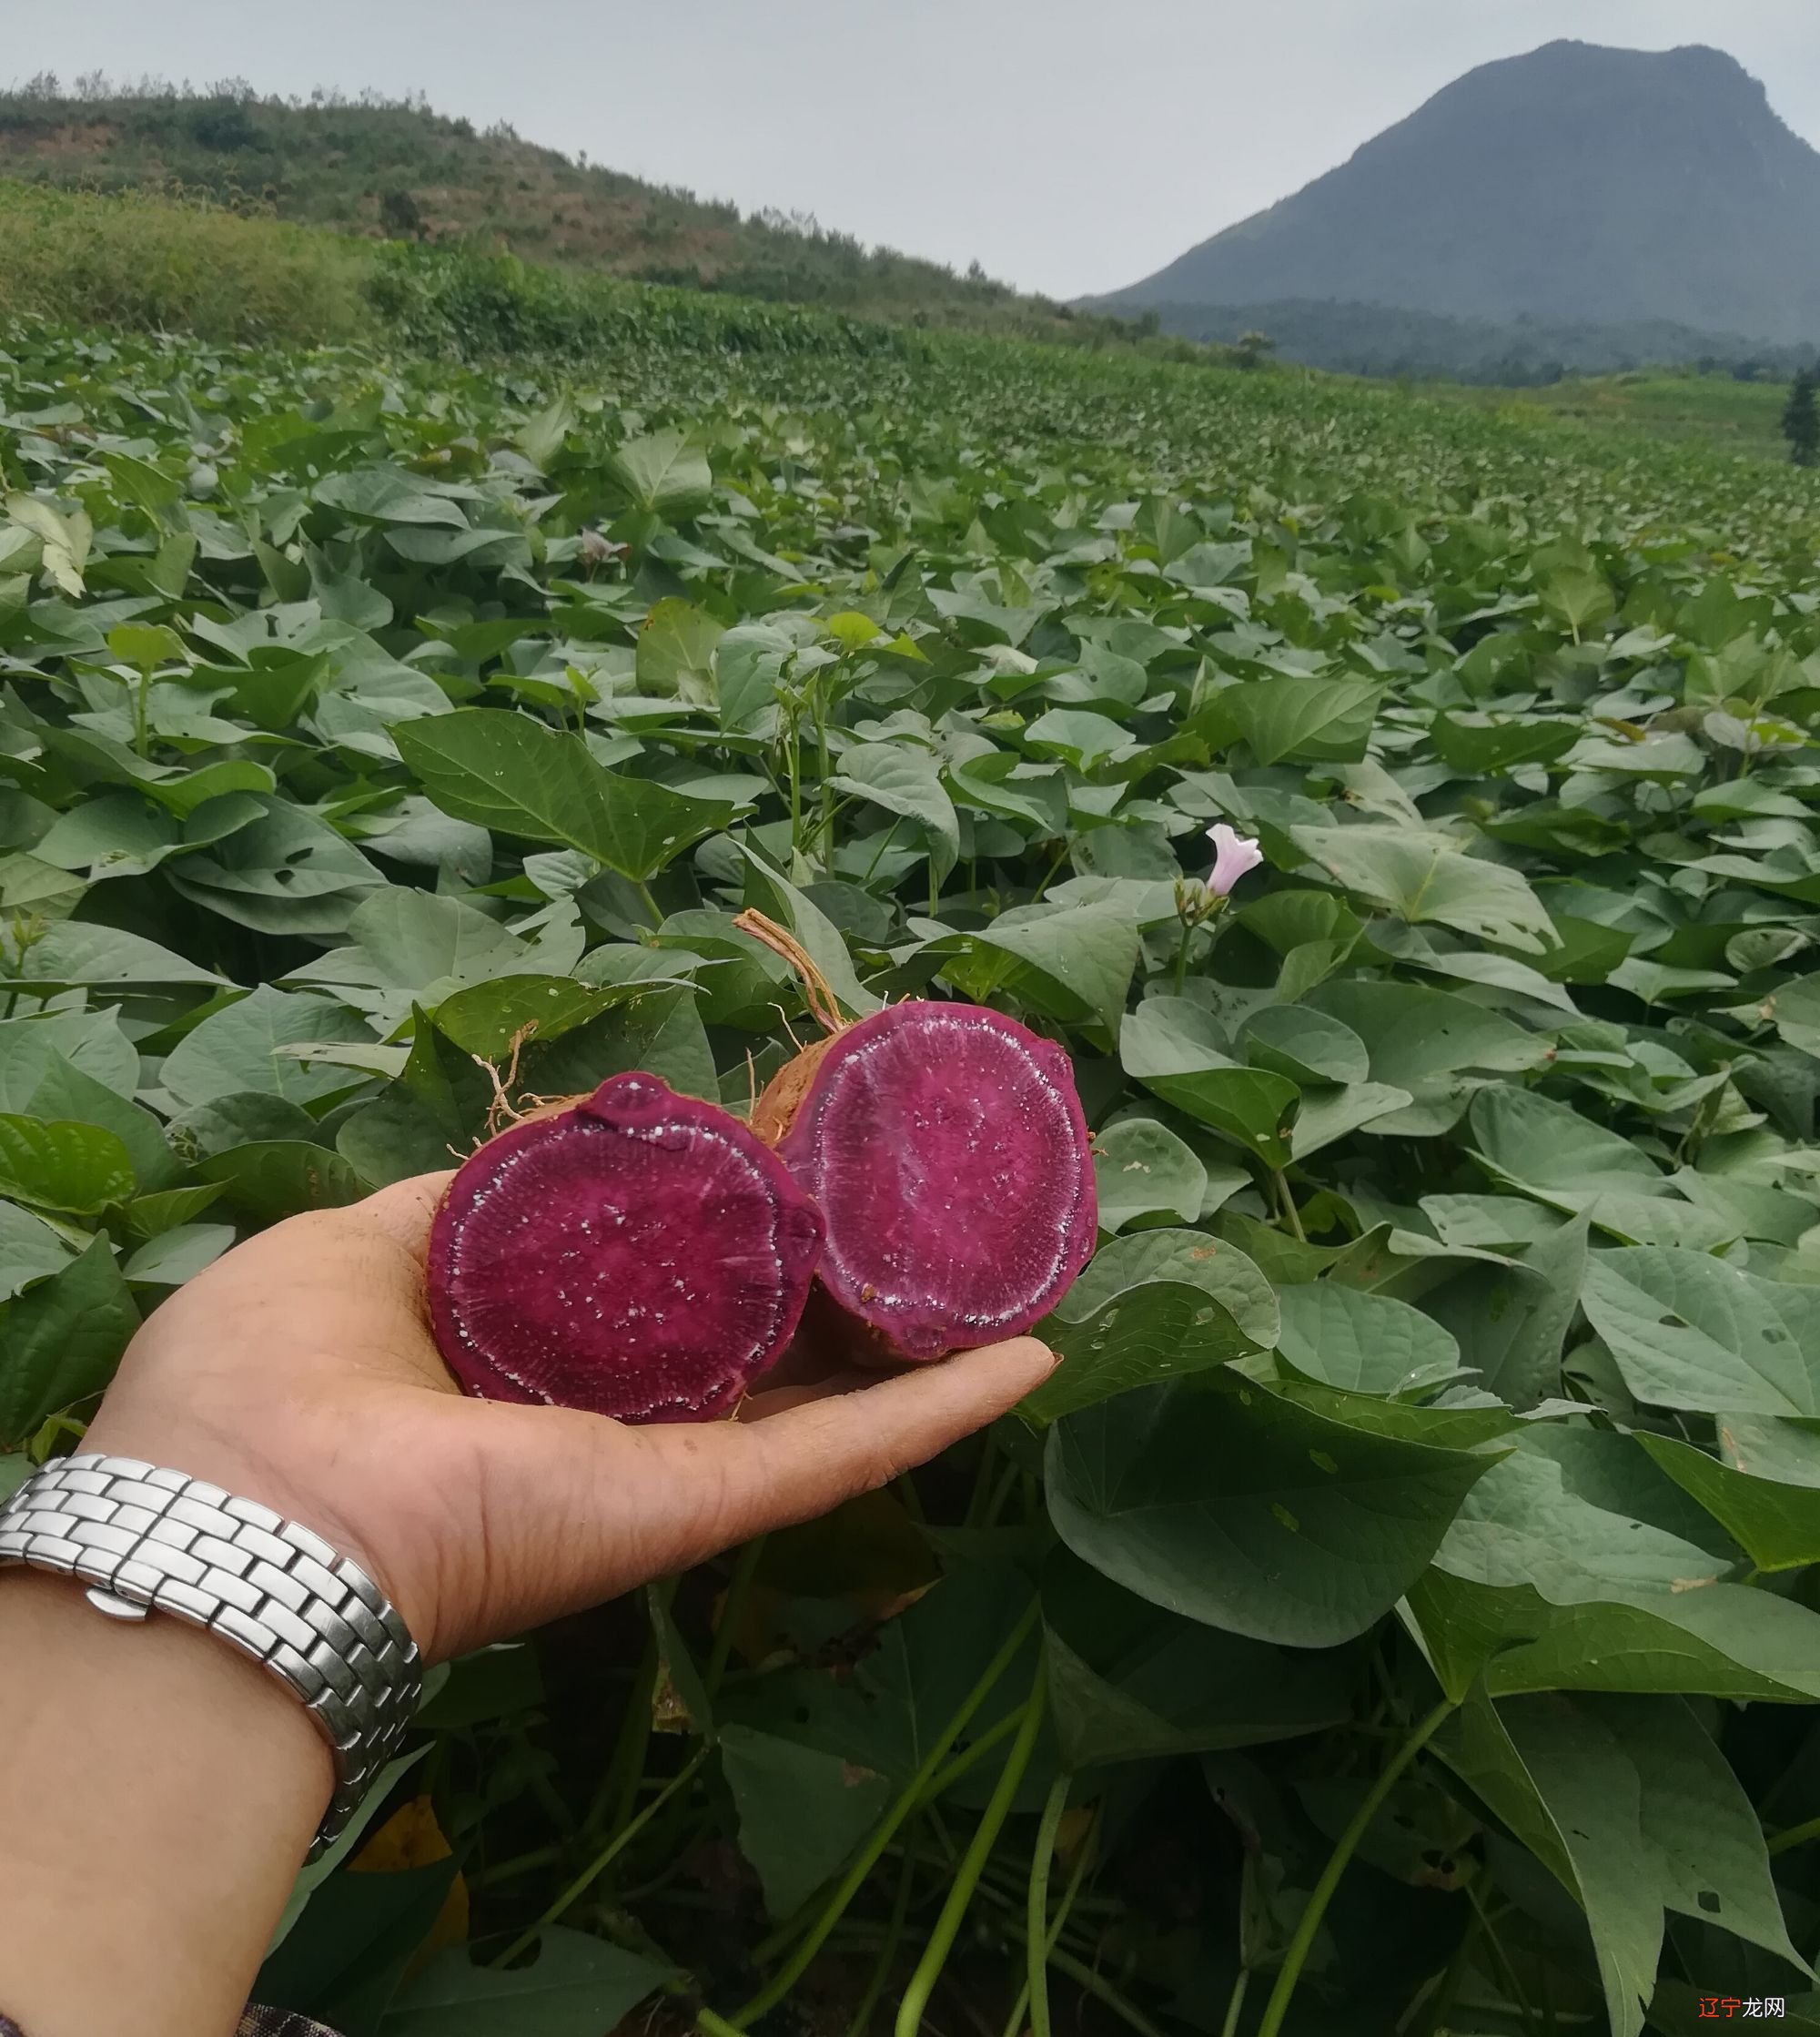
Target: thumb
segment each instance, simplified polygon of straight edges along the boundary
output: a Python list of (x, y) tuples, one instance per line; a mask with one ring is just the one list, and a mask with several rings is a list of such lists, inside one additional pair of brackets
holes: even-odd
[[(1040, 1342), (1022, 1337), (748, 1421), (662, 1424), (629, 1428), (601, 1417), (554, 1409), (489, 1408), (489, 1415), (511, 1417), (512, 1483), (536, 1519), (534, 1568), (561, 1610), (577, 1608), (701, 1561), (757, 1535), (820, 1516), (849, 1498), (879, 1487), (1004, 1414), (1050, 1375), (1055, 1358)], [(495, 1475), (507, 1472), (507, 1423), (498, 1423), (489, 1454)]]

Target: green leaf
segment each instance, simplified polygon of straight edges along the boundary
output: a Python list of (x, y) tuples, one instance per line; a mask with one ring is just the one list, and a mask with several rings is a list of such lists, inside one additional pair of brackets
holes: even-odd
[(966, 937), (975, 952), (986, 954), (993, 968), (984, 994), (999, 988), (1051, 1017), (1073, 1023), (1097, 1021), (1113, 1039), (1118, 1036), (1128, 988), (1139, 957), (1142, 937), (1127, 917), (1113, 908), (1092, 905), (1061, 908), (1012, 923), (1004, 918)]
[(1356, 761), (1366, 754), (1382, 688), (1352, 681), (1277, 675), (1267, 680), (1228, 687), (1218, 695), (1218, 706), (1249, 744), (1259, 764), (1268, 766), (1288, 760), (1305, 763)]
[(62, 1271), (71, 1262), (75, 1248), (67, 1239), (40, 1218), (12, 1202), (0, 1201), (0, 1303), (10, 1300), (33, 1283)]
[(1522, 1261), (1506, 1265), (1471, 1262), (1422, 1294), (1425, 1310), (1456, 1339), (1462, 1363), (1478, 1373), (1478, 1383), (1516, 1409), (1528, 1409), (1555, 1394), (1559, 1388), (1562, 1346), (1578, 1305), (1588, 1251), (1587, 1226), (1575, 1221), (1529, 1244)]
[(700, 836), (726, 826), (733, 811), (729, 803), (692, 798), (660, 785), (611, 772), (597, 762), (581, 737), (551, 730), (528, 717), (500, 710), (472, 708), (390, 727), (400, 755), (433, 803), (455, 817), (528, 839), (575, 847), (634, 882), (648, 880)]
[(1458, 717), (1444, 713), (1436, 714), (1431, 725), (1431, 738), (1438, 755), (1457, 771), (1478, 776), (1502, 773), (1520, 766), (1553, 762), (1572, 747), (1582, 729), (1573, 721), (1524, 715)]
[(806, 893), (796, 887), (749, 847), (742, 847), (747, 871), (743, 903), (756, 906), (784, 924), (796, 937), (847, 1011), (863, 1016), (879, 1008), (880, 999), (864, 988), (858, 978), (843, 934)]
[(46, 1121), (32, 1117), (0, 1113), (0, 1195), (40, 1208), (90, 1217), (131, 1197), (136, 1184), (132, 1163), (125, 1145), (112, 1132), (94, 1125), (70, 1121)]
[(1679, 1596), (1652, 1597), (1644, 1604), (1611, 1601), (1576, 1604), (1540, 1618), (1519, 1617), (1512, 1634), (1522, 1644), (1504, 1647), (1486, 1670), (1486, 1687), (1500, 1694), (1583, 1688), (1620, 1691), (1697, 1693), (1741, 1701), (1811, 1702), (1820, 1698), (1820, 1615), (1760, 1589), (1722, 1582)]
[(693, 993), (687, 988), (635, 987), (640, 994), (630, 999), (615, 998), (615, 1008), (548, 1045), (533, 1044), (527, 1051), (524, 1065), (528, 1085), (538, 1094), (555, 1095), (589, 1091), (612, 1074), (638, 1071), (654, 1074), (681, 1093), (719, 1101), (719, 1082), (712, 1050)]
[(480, 982), (503, 973), (522, 973), (533, 960), (530, 945), (478, 908), (459, 899), (391, 886), (367, 897), (348, 918), (348, 933), (371, 964), (371, 980), (419, 993)]
[[(1744, 1547), (1756, 1569), (1766, 1574), (1820, 1562), (1820, 1449), (1810, 1469), (1817, 1477), (1788, 1482), (1771, 1476), (1757, 1476), (1676, 1438), (1640, 1432), (1638, 1441), (1653, 1460), (1707, 1511)], [(1730, 1423), (1721, 1421), (1722, 1447), (1738, 1448), (1736, 1433)]]
[(168, 882), (185, 897), (237, 924), (265, 933), (318, 937), (340, 935), (362, 896), (383, 882), (376, 867), (321, 817), (280, 799), (263, 800), (264, 813), (208, 848), (187, 855), (168, 866)]
[(1031, 775), (1015, 753), (1002, 752), (975, 757), (949, 767), (945, 781), (960, 806), (1029, 826), (1042, 837), (1062, 837), (1067, 833), (1068, 820), (1059, 770)]
[(1651, 1247), (1594, 1252), (1587, 1264), (1581, 1302), (1593, 1328), (1609, 1346), (1632, 1394), (1649, 1404), (1711, 1412), (1801, 1416), (1820, 1415), (1820, 1290), (1764, 1280), (1696, 1252)]
[(139, 1088), (140, 1057), (121, 1029), (115, 1012), (50, 1009), (35, 1018), (0, 1021), (0, 1108), (37, 1116), (86, 1116), (82, 1111), (48, 1111), (33, 1108), (32, 1099), (50, 1069), (56, 1065), (72, 1066), (120, 1099), (131, 1099)]
[(844, 1865), (883, 1813), (890, 1789), (885, 1778), (847, 1759), (735, 1723), (724, 1727), (719, 1741), (723, 1768), (737, 1810), (740, 1850), (758, 1871), (767, 1910), (774, 1917), (789, 1917)]
[(285, 992), (263, 984), (251, 994), (212, 1014), (183, 1037), (162, 1064), (162, 1085), (182, 1103), (193, 1105), (243, 1092), (268, 1093), (300, 1104), (349, 1089), (355, 1078), (332, 1067), (312, 1068), (277, 1050), (283, 1044), (306, 1041), (373, 1042), (371, 1031), (357, 1016), (328, 998)]
[(1507, 1084), (1479, 1090), (1471, 1106), (1471, 1124), (1479, 1156), (1498, 1181), (1554, 1206), (1576, 1213), (1611, 1194), (1630, 1197), (1669, 1194), (1672, 1184), (1633, 1143), (1595, 1124), (1568, 1106)]
[(1577, 642), (1585, 630), (1607, 620), (1616, 612), (1616, 600), (1604, 578), (1589, 567), (1563, 565), (1540, 583), (1540, 591), (1543, 605), (1571, 629)]
[(80, 510), (65, 516), (50, 503), (32, 495), (14, 494), (5, 498), (5, 510), (14, 523), (35, 535), (41, 543), (41, 568), (45, 580), (73, 599), (79, 599), (85, 592), (84, 572), (94, 533), (89, 517)]
[(1292, 831), (1296, 846), (1351, 895), (1412, 925), (1441, 924), (1523, 954), (1542, 955), (1560, 944), (1552, 921), (1525, 880), (1515, 870), (1464, 854), (1449, 837), (1383, 826), (1298, 827)]
[(1216, 1373), (1190, 1383), (1129, 1393), (1069, 1416), (1052, 1431), (1045, 1458), (1050, 1515), (1064, 1542), (1087, 1563), (1146, 1599), (1208, 1625), (1289, 1647), (1330, 1647), (1367, 1631), (1415, 1581), (1440, 1543), (1459, 1504), (1492, 1460), (1474, 1454), (1362, 1434), (1299, 1407), (1262, 1388)]
[(607, 481), (620, 488), (634, 505), (672, 524), (688, 521), (704, 510), (712, 500), (713, 475), (705, 454), (679, 429), (672, 428), (628, 440), (607, 457), (602, 471)]
[(1279, 1296), (1281, 1330), (1277, 1347), (1283, 1360), (1308, 1377), (1350, 1392), (1392, 1396), (1439, 1384), (1452, 1377), (1460, 1363), (1459, 1346), (1441, 1325), (1405, 1302), (1370, 1291), (1317, 1282), (1285, 1288)]
[(1310, 1086), (1303, 1090), (1290, 1140), (1294, 1159), (1304, 1162), (1321, 1149), (1355, 1130), (1370, 1127), (1383, 1130), (1393, 1117), (1400, 1119), (1413, 1102), (1410, 1091), (1386, 1084), (1364, 1082), (1341, 1085)]
[(601, 1939), (553, 1925), (541, 1933), (541, 1952), (533, 1964), (504, 1971), (471, 1963), (466, 1946), (440, 1950), (396, 1995), (379, 2027), (379, 2037), (600, 2037), (672, 1977), (673, 1970)]
[(1298, 1084), (1349, 1084), (1364, 1082), (1372, 1071), (1365, 1043), (1349, 1026), (1320, 1010), (1303, 1005), (1266, 1005), (1250, 1014), (1239, 1029), (1239, 1041), (1249, 1062), (1281, 1074)]
[(20, 1445), (51, 1415), (91, 1398), (104, 1390), (139, 1320), (107, 1239), (97, 1237), (74, 1260), (0, 1309), (0, 1449)]
[(0, 982), (9, 978), (37, 989), (78, 988), (117, 988), (146, 985), (219, 985), (223, 979), (211, 970), (195, 964), (143, 937), (108, 926), (67, 920), (53, 925), (21, 953), (15, 941), (0, 930)]
[(635, 656), (635, 676), (639, 693), (655, 697), (673, 696), (696, 704), (713, 706), (717, 704), (714, 654), (725, 626), (685, 601), (668, 595), (654, 603), (639, 633)]
[(1720, 1925), (1806, 1971), (1786, 1934), (1755, 1812), (1717, 1748), (1684, 1701), (1584, 1697), (1574, 1698), (1506, 1698), (1457, 1714), (1432, 1743), (1438, 1754), (1549, 1867), (1584, 1910), (1591, 1929), (1614, 2037), (1639, 2037), (1654, 1985), (1665, 1910)]
[[(1820, 1060), (1820, 977), (1804, 977), (1778, 986), (1765, 1001), (1765, 1014), (1772, 1019), (1778, 1035), (1792, 1047)], [(40, 844), (34, 853), (43, 856), (44, 849)]]
[(567, 435), (578, 421), (576, 406), (568, 394), (563, 391), (527, 421), (517, 435), (517, 443), (528, 461), (541, 471), (548, 471), (561, 451)]
[(950, 797), (942, 785), (935, 757), (915, 748), (896, 744), (860, 744), (844, 752), (828, 782), (839, 790), (852, 794), (891, 813), (913, 820), (925, 830), (938, 877), (945, 877), (957, 860), (959, 846), (958, 822)]
[(258, 1228), (305, 1211), (341, 1206), (360, 1200), (368, 1189), (339, 1153), (303, 1140), (276, 1140), (239, 1145), (199, 1160), (195, 1171), (203, 1181), (221, 1184), (224, 1206), (246, 1224)]
[(230, 1225), (178, 1224), (150, 1238), (127, 1258), (122, 1270), (126, 1280), (142, 1284), (176, 1287), (194, 1277), (234, 1245), (236, 1233)]
[(125, 1211), (127, 1224), (134, 1236), (146, 1239), (155, 1238), (172, 1229), (187, 1224), (218, 1200), (219, 1190), (211, 1186), (193, 1186), (136, 1196)]
[(1400, 982), (1346, 979), (1323, 982), (1304, 995), (1301, 1004), (1345, 1025), (1365, 1043), (1372, 1080), (1410, 1092), (1410, 1105), (1375, 1121), (1379, 1134), (1429, 1136), (1452, 1130), (1484, 1072), (1512, 1072), (1542, 1065), (1552, 1052), (1550, 1040), (1458, 994)]
[(1191, 1149), (1166, 1127), (1146, 1119), (1128, 1119), (1098, 1132), (1093, 1140), (1099, 1229), (1112, 1234), (1138, 1218), (1171, 1214), (1188, 1225), (1198, 1220), (1207, 1184), (1207, 1171)]
[(182, 1172), (156, 1117), (60, 1054), (51, 1055), (26, 1100), (27, 1114), (47, 1120), (67, 1120), (100, 1126), (118, 1139), (126, 1150), (140, 1189), (156, 1190), (171, 1186)]
[(185, 658), (184, 644), (175, 632), (162, 625), (126, 623), (109, 631), (106, 641), (112, 657), (147, 674), (160, 666)]
[(123, 793), (93, 798), (60, 816), (32, 852), (42, 861), (91, 877), (142, 875), (181, 846), (180, 832), (172, 818), (135, 794)]
[(1260, 1348), (1235, 1319), (1201, 1287), (1158, 1278), (1119, 1295), (1083, 1319), (1046, 1318), (1035, 1331), (1061, 1360), (1055, 1373), (1020, 1404), (1020, 1412), (1034, 1425), (1042, 1426), (1115, 1395), (1217, 1366)]
[(1114, 1584), (1063, 1550), (1045, 1563), (1042, 1583), (1050, 1706), (1065, 1766), (1077, 1769), (1260, 1744), (1319, 1730), (1349, 1716), (1349, 1680), (1342, 1658), (1331, 1654), (1284, 1650), (1172, 1616)]
[(119, 496), (155, 514), (175, 507), (183, 499), (184, 488), (181, 479), (167, 473), (156, 466), (122, 452), (111, 451), (102, 454), (102, 460)]
[(315, 487), (316, 501), (365, 520), (389, 524), (442, 525), (461, 530), (468, 522), (458, 497), (471, 491), (447, 489), (396, 465), (373, 465), (329, 474)]
[(1434, 1557), (1438, 1570), (1481, 1586), (1532, 1588), (1552, 1605), (1680, 1596), (1728, 1580), (1739, 1566), (1739, 1552), (1719, 1527), (1650, 1461), (1636, 1439), (1605, 1432), (1528, 1425), (1513, 1451), (1494, 1466), (1466, 1498)]
[(1096, 1255), (1057, 1305), (1057, 1317), (1079, 1323), (1114, 1299), (1157, 1282), (1175, 1282), (1197, 1288), (1214, 1298), (1260, 1349), (1275, 1343), (1279, 1322), (1277, 1296), (1259, 1265), (1237, 1246), (1194, 1229), (1168, 1229), (1132, 1234), (1107, 1244)]
[(514, 1040), (547, 1042), (560, 1038), (639, 993), (635, 984), (592, 988), (570, 978), (539, 975), (511, 975), (493, 978), (450, 995), (434, 1007), (436, 1028), (465, 1052), (495, 1061), (510, 1055)]
[(1107, 716), (1087, 709), (1054, 708), (1037, 717), (1025, 731), (1025, 738), (1036, 750), (1052, 752), (1081, 772), (1090, 775), (1097, 765), (1130, 742), (1128, 731)]
[(1126, 1019), (1119, 1043), (1124, 1069), (1168, 1103), (1218, 1130), (1273, 1168), (1288, 1166), (1290, 1157), (1289, 1142), (1300, 1097), (1296, 1085), (1284, 1076), (1234, 1061), (1220, 1048), (1218, 1028), (1203, 1008), (1181, 998), (1151, 998)]

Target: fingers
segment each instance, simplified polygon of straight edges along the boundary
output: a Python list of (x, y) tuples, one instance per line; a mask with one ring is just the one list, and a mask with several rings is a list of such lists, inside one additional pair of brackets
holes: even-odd
[(877, 1487), (1002, 1414), (1050, 1375), (1055, 1358), (1040, 1343), (1025, 1337), (807, 1401), (783, 1388), (763, 1419), (627, 1426), (600, 1417), (564, 1410), (467, 1404), (486, 1431), (468, 1485), (484, 1499), (501, 1595), (480, 1625), (494, 1637), (602, 1600), (652, 1577), (683, 1569), (759, 1533), (821, 1515), (850, 1497)]
[(717, 1548), (787, 1523), (812, 1518), (860, 1493), (876, 1488), (1002, 1415), (1051, 1375), (1056, 1360), (1036, 1339), (1021, 1338), (966, 1353), (845, 1392), (833, 1392), (747, 1423), (719, 1424), (710, 1436), (718, 1451), (723, 1517), (716, 1522)]
[(882, 1373), (875, 1370), (865, 1372), (846, 1370), (793, 1383), (767, 1384), (758, 1391), (748, 1394), (737, 1409), (737, 1420), (747, 1423), (768, 1420), (782, 1413), (836, 1394), (854, 1392), (879, 1382)]

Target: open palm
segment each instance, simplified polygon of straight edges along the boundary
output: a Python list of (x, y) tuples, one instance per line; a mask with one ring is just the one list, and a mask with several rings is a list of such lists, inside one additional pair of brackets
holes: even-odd
[(760, 1532), (811, 1517), (927, 1458), (1005, 1412), (1046, 1377), (1054, 1361), (1040, 1343), (1024, 1337), (894, 1376), (831, 1374), (754, 1393), (733, 1421), (628, 1427), (592, 1414), (464, 1399), (444, 1368), (430, 1333), (423, 1299), (423, 1255), (430, 1216), (449, 1176), (435, 1173), (399, 1183), (349, 1208), (297, 1217), (239, 1246), (165, 1302), (136, 1337), (91, 1430), (88, 1448), (145, 1458), (218, 1484), (308, 1525), (367, 1566), (400, 1609), (428, 1661), (440, 1660), (686, 1566)]

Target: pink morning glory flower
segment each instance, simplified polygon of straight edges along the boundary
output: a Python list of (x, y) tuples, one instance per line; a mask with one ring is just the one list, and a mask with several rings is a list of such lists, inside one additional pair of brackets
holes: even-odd
[(1263, 862), (1263, 854), (1256, 839), (1240, 836), (1227, 823), (1219, 822), (1206, 831), (1215, 849), (1215, 864), (1208, 881), (1209, 891), (1222, 898), (1228, 896), (1240, 877)]

